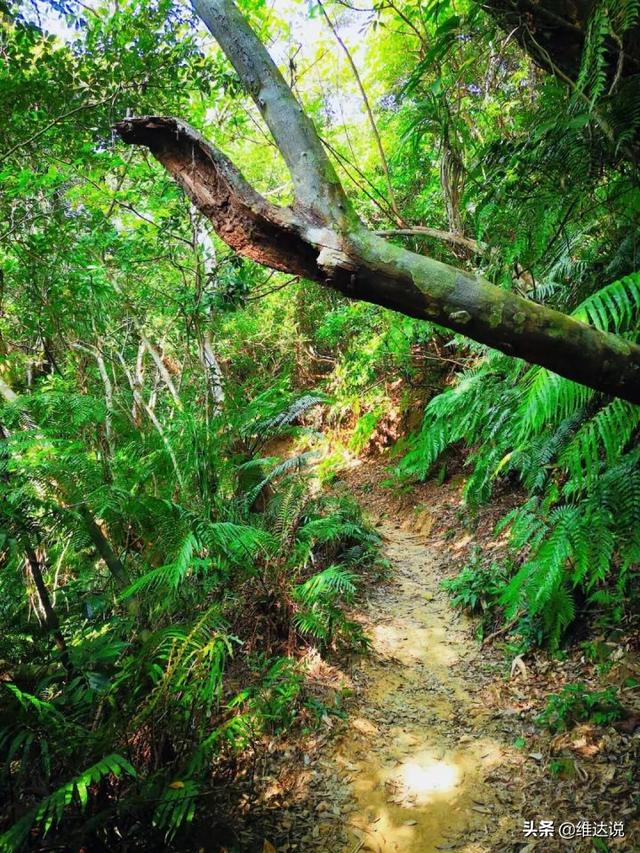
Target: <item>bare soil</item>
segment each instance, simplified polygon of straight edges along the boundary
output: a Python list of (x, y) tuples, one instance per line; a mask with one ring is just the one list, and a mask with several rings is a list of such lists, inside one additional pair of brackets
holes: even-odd
[(427, 852), (455, 848), (462, 839), (468, 853), (487, 849), (486, 842), (500, 824), (514, 826), (512, 802), (518, 795), (518, 784), (495, 786), (496, 775), (514, 749), (508, 739), (487, 722), (487, 710), (478, 699), (478, 645), (471, 642), (467, 621), (452, 613), (440, 589), (440, 554), (426, 547), (421, 537), (387, 525), (380, 528), (385, 541), (384, 553), (392, 566), (393, 582), (370, 592), (361, 617), (372, 641), (372, 654), (352, 677), (358, 689), (358, 706), (352, 709), (347, 730), (335, 747), (331, 758), (344, 769), (355, 798), (345, 850)]
[[(276, 743), (263, 769), (259, 814), (253, 797), (254, 833), (244, 850), (350, 853), (361, 851), (416, 853), (455, 849), (464, 853), (640, 850), (637, 779), (640, 766), (640, 729), (633, 724), (625, 731), (584, 724), (554, 737), (534, 724), (550, 693), (577, 679), (597, 688), (603, 687), (603, 672), (585, 658), (578, 643), (558, 660), (542, 652), (518, 657), (500, 635), (486, 648), (477, 639), (477, 622), (452, 609), (440, 582), (458, 571), (474, 548), (495, 559), (505, 550), (506, 540), (493, 537), (494, 522), (518, 500), (508, 490), (472, 522), (463, 514), (459, 476), (441, 487), (433, 483), (396, 494), (381, 485), (387, 476), (380, 461), (354, 465), (333, 488), (354, 494), (381, 533), (389, 580), (373, 584), (364, 592), (354, 615), (371, 639), (371, 653), (343, 662), (309, 661), (309, 683), (321, 692), (338, 695), (349, 687), (345, 722), (328, 715), (322, 730), (282, 745)], [(624, 691), (630, 674), (640, 677), (636, 632), (632, 626), (622, 626), (612, 643), (618, 657), (606, 671), (606, 682), (621, 687), (621, 697), (633, 706), (638, 691)], [(563, 841), (556, 834), (563, 821), (624, 821), (625, 837), (605, 839), (605, 847), (589, 837)], [(525, 836), (524, 821), (554, 821), (554, 837)], [(255, 844), (255, 826), (261, 826), (261, 841)]]

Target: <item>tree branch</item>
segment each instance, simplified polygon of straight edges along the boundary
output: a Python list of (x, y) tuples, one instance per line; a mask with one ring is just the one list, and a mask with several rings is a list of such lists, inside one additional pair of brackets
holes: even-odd
[(257, 102), (291, 171), (297, 197), (293, 208), (271, 205), (248, 184), (233, 164), (190, 126), (174, 118), (156, 116), (126, 119), (115, 126), (126, 143), (145, 145), (185, 190), (197, 208), (210, 219), (219, 236), (236, 251), (264, 265), (328, 285), (349, 298), (367, 301), (442, 325), (504, 352), (545, 367), (565, 377), (640, 404), (640, 346), (598, 330), (550, 308), (494, 286), (479, 277), (392, 244), (366, 229), (353, 211), (310, 120), (304, 114), (268, 54), (230, 0), (195, 0), (196, 6)]
[(292, 176), (296, 200), (306, 211), (314, 211), (322, 217), (340, 222), (353, 212), (330, 161), (325, 152), (311, 120), (305, 113), (265, 48), (231, 0), (193, 0), (194, 9), (221, 46), (258, 108), (271, 132)]
[(379, 236), (383, 237), (394, 236), (425, 236), (440, 240), (464, 247), (477, 254), (487, 249), (487, 245), (480, 241), (465, 237), (462, 235), (438, 229), (421, 226), (413, 226), (407, 228), (383, 230), (374, 232)]
[(320, 9), (328, 25), (338, 44), (344, 53), (351, 69), (365, 107), (371, 129), (376, 145), (385, 176), (389, 197), (389, 201), (398, 225), (402, 226), (404, 222), (397, 205), (390, 174), (388, 163), (382, 142), (362, 79), (351, 53), (335, 25), (328, 14), (321, 0), (317, 0)]

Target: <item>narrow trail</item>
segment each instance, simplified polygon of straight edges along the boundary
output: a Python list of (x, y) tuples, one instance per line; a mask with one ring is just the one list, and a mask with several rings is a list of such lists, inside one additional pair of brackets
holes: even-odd
[[(328, 708), (344, 703), (345, 720), (327, 713), (313, 736), (286, 746), (273, 768), (266, 762), (264, 774), (272, 793), (268, 802), (270, 835), (277, 844), (254, 848), (258, 851), (334, 853), (431, 853), (447, 849), (467, 853), (552, 853), (563, 848), (580, 853), (596, 850), (591, 838), (530, 837), (524, 830), (526, 821), (625, 820), (625, 836), (610, 840), (610, 850), (637, 850), (637, 743), (634, 735), (588, 722), (560, 735), (544, 730), (535, 722), (549, 695), (594, 673), (585, 663), (581, 647), (570, 649), (563, 661), (532, 651), (525, 661), (503, 644), (481, 649), (476, 636), (478, 622), (452, 609), (441, 580), (452, 577), (478, 547), (485, 557), (498, 559), (504, 544), (493, 536), (496, 520), (508, 511), (513, 497), (508, 493), (470, 526), (461, 519), (460, 482), (453, 479), (445, 486), (429, 484), (408, 494), (380, 488), (385, 469), (374, 465), (354, 465), (334, 487), (358, 501), (382, 537), (382, 556), (389, 561), (388, 579), (364, 586), (352, 617), (360, 622), (372, 644), (369, 653), (344, 660), (312, 658), (309, 672)], [(637, 669), (631, 656), (620, 660), (615, 683)]]
[(383, 526), (384, 554), (391, 564), (391, 581), (371, 590), (359, 616), (372, 640), (372, 652), (355, 666), (352, 677), (357, 695), (346, 733), (334, 743), (330, 764), (341, 773), (340, 782), (348, 787), (349, 814), (347, 844), (334, 849), (409, 853), (456, 849), (474, 853), (488, 850), (499, 821), (511, 823), (505, 805), (513, 796), (491, 784), (492, 770), (502, 764), (511, 746), (501, 740), (485, 708), (473, 697), (478, 688), (474, 660), (480, 653), (472, 637), (468, 621), (452, 611), (440, 586), (439, 562), (444, 557), (415, 535), (395, 527)]

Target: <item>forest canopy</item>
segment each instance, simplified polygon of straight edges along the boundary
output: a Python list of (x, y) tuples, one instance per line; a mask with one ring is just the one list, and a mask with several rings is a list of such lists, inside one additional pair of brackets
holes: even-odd
[[(640, 3), (635, 0), (575, 2), (476, 0), (304, 0), (194, 0), (193, 4), (167, 0), (0, 0), (0, 414), (0, 849), (163, 849), (262, 850), (258, 764), (289, 737), (308, 738), (345, 717), (350, 691), (315, 676), (371, 651), (372, 636), (358, 616), (361, 598), (394, 576), (375, 514), (390, 518), (402, 499), (415, 511), (430, 496), (434, 530), (445, 529), (432, 488), (456, 495), (457, 522), (469, 530), (468, 554), (446, 551), (455, 576), (443, 579), (453, 604), (475, 614), (480, 638), (504, 641), (511, 657), (570, 654), (581, 636), (637, 635), (637, 581), (640, 558), (640, 308), (638, 159), (640, 155)], [(607, 685), (593, 694), (571, 691), (544, 716), (559, 728), (571, 714), (614, 720), (627, 712)], [(349, 478), (370, 469), (372, 507)], [(245, 838), (237, 828), (254, 812), (255, 826)], [(220, 837), (206, 839), (214, 815)]]

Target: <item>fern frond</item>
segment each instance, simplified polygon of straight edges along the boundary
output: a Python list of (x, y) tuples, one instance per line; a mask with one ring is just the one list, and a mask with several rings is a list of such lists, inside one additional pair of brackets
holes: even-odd
[(192, 822), (196, 809), (196, 801), (200, 791), (200, 787), (196, 781), (191, 779), (172, 781), (164, 790), (154, 812), (152, 821), (153, 825), (166, 831), (166, 840), (173, 839), (178, 830)]
[(314, 575), (296, 588), (294, 594), (297, 599), (306, 605), (312, 605), (326, 595), (337, 595), (348, 597), (354, 594), (356, 588), (355, 584), (356, 578), (353, 572), (333, 565)]
[(567, 468), (573, 478), (564, 493), (574, 494), (578, 483), (586, 484), (600, 469), (603, 462), (610, 466), (618, 460), (640, 424), (640, 407), (618, 399), (604, 407), (583, 424), (558, 459), (559, 465)]
[(581, 321), (592, 325), (603, 331), (608, 331), (620, 334), (630, 331), (637, 331), (640, 324), (640, 273), (633, 273), (602, 288), (587, 298), (575, 309), (572, 316)]
[(124, 774), (135, 777), (137, 772), (128, 761), (118, 754), (109, 754), (88, 768), (45, 798), (39, 805), (30, 811), (8, 830), (0, 836), (0, 852), (13, 853), (20, 849), (25, 842), (32, 828), (36, 827), (45, 836), (53, 826), (59, 825), (63, 818), (65, 809), (75, 803), (83, 813), (88, 804), (90, 788), (112, 774), (117, 778)]

